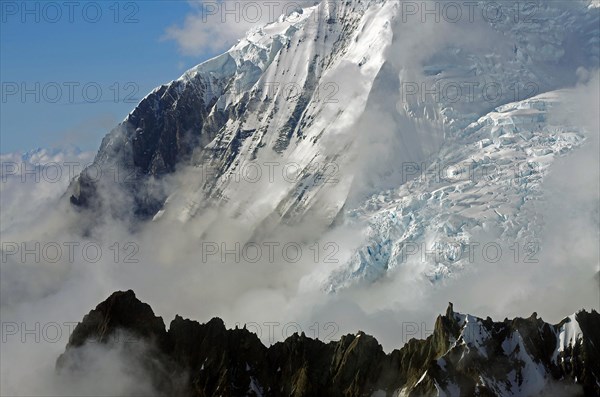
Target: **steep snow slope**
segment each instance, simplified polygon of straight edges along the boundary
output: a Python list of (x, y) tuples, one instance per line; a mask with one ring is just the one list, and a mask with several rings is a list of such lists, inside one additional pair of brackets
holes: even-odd
[[(190, 177), (198, 182), (171, 197), (165, 213), (175, 213), (183, 222), (196, 214), (205, 194), (227, 201), (226, 212), (232, 215), (243, 214), (244, 221), (250, 225), (258, 225), (273, 213), (276, 224), (280, 218), (300, 219), (309, 208), (318, 208), (318, 213), (331, 221), (345, 202), (350, 175), (338, 175), (337, 170), (345, 165), (346, 159), (339, 158), (342, 151), (350, 146), (353, 137), (348, 132), (363, 112), (374, 79), (384, 61), (383, 54), (392, 37), (388, 19), (395, 5), (391, 3), (373, 2), (336, 2), (303, 10), (308, 16), (286, 29), (286, 42), (257, 82), (240, 99), (244, 107), (244, 114), (238, 120), (229, 120), (216, 138), (206, 146), (194, 163), (198, 164), (198, 175), (207, 169), (215, 170), (216, 180)], [(253, 32), (232, 50), (246, 49), (243, 43), (256, 37), (257, 33)], [(269, 32), (280, 28), (276, 22), (257, 32)], [(375, 55), (368, 60), (363, 59), (366, 48)], [(273, 178), (270, 178), (269, 164), (272, 164)], [(333, 180), (339, 183), (327, 183)]]
[[(264, 27), (256, 29), (225, 54), (208, 61), (189, 71), (180, 79), (158, 88), (141, 102), (120, 127), (107, 136), (101, 146), (97, 161), (104, 164), (117, 163), (122, 167), (135, 169), (141, 186), (146, 175), (159, 176), (174, 171), (176, 164), (186, 160), (195, 167), (184, 187), (171, 197), (163, 213), (185, 221), (196, 214), (206, 198), (234, 202), (227, 207), (229, 212), (238, 213), (242, 210), (251, 215), (248, 223), (255, 224), (276, 211), (279, 218), (300, 215), (320, 198), (325, 201), (321, 207), (333, 218), (345, 200), (344, 183), (337, 184), (334, 195), (318, 194), (324, 184), (322, 175), (328, 172), (327, 166), (352, 140), (338, 141), (362, 112), (373, 80), (383, 61), (384, 49), (391, 39), (389, 19), (395, 4), (378, 1), (326, 3), (305, 9)], [(271, 194), (264, 198), (264, 185), (243, 180), (234, 186), (231, 182), (251, 160), (265, 170), (265, 163), (277, 160), (277, 183), (267, 182)], [(164, 202), (165, 197), (138, 186), (134, 202), (141, 215), (154, 215)], [(74, 190), (74, 203), (86, 206), (103, 194), (87, 181), (84, 174)], [(362, 60), (367, 47), (373, 54), (369, 60)], [(203, 178), (207, 169), (214, 170), (210, 178)], [(297, 201), (301, 191), (305, 191), (303, 201)], [(353, 84), (339, 84), (340, 77)], [(290, 164), (294, 166), (284, 174), (284, 167)], [(323, 142), (327, 139), (334, 139), (335, 144)]]

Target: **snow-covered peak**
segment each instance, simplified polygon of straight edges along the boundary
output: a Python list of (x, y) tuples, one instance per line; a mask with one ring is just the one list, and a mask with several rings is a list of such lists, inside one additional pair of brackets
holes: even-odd
[[(474, 395), (515, 396), (562, 395), (569, 389), (576, 395), (596, 395), (600, 389), (600, 384), (594, 371), (598, 371), (596, 344), (600, 342), (596, 331), (599, 318), (598, 313), (582, 311), (554, 325), (545, 322), (534, 313), (528, 318), (515, 318), (497, 322), (488, 317), (484, 319), (472, 315), (453, 312), (451, 305), (445, 315), (437, 319), (433, 339), (438, 349), (425, 359), (426, 365), (414, 372), (410, 382), (398, 391), (398, 395), (444, 395), (451, 396)], [(560, 349), (565, 340), (577, 338), (579, 346)], [(577, 327), (576, 315), (584, 318), (587, 327)], [(409, 346), (418, 355), (422, 354), (417, 342)], [(584, 369), (585, 365), (592, 369)]]
[(247, 33), (246, 37), (240, 40), (230, 51), (242, 50), (248, 44), (252, 44), (259, 47), (267, 48), (275, 37), (280, 37), (286, 39), (290, 39), (294, 31), (299, 29), (308, 18), (313, 17), (313, 13), (317, 10), (318, 6), (313, 6), (291, 12), (289, 15), (282, 14), (277, 21), (253, 28)]
[(574, 346), (576, 342), (582, 338), (583, 334), (578, 321), (575, 314), (573, 314), (564, 319), (563, 323), (558, 330), (558, 336), (556, 352), (558, 353), (563, 352), (568, 348)]
[(262, 72), (266, 69), (277, 53), (292, 37), (317, 10), (318, 5), (310, 7), (301, 8), (286, 15), (282, 14), (276, 21), (252, 28), (247, 32), (246, 36), (242, 38), (225, 53), (202, 63), (184, 73), (180, 80), (189, 80), (193, 78), (199, 73), (221, 78), (231, 77), (240, 68), (248, 68), (248, 64), (258, 67)]
[[(409, 16), (400, 1), (324, 1), (252, 30), (230, 50), (189, 70), (178, 80), (156, 89), (130, 114), (122, 128), (104, 140), (98, 159), (123, 157), (144, 176), (162, 176), (183, 169), (187, 172), (141, 212), (157, 222), (187, 222), (201, 218), (213, 206), (249, 231), (249, 239), (258, 230), (267, 235), (284, 225), (319, 219), (315, 240), (339, 225), (361, 235), (361, 243), (344, 248), (349, 253), (339, 264), (320, 267), (305, 279), (317, 279), (328, 292), (366, 281), (373, 281), (408, 265), (411, 272), (433, 282), (450, 276), (477, 260), (480, 264), (484, 252), (473, 243), (519, 243), (521, 258), (535, 258), (542, 223), (532, 202), (543, 197), (542, 181), (554, 161), (586, 143), (586, 133), (577, 122), (563, 122), (550, 117), (560, 103), (564, 88), (576, 84), (582, 73), (599, 62), (598, 8), (588, 8), (589, 2), (536, 2), (535, 17), (523, 12), (518, 2), (506, 3), (506, 14), (496, 20), (425, 23), (419, 15)], [(259, 169), (264, 177), (254, 180), (242, 177), (249, 168)], [(477, 2), (475, 14), (480, 16), (489, 2)], [(265, 177), (271, 172), (264, 164), (278, 164), (274, 178)], [(447, 85), (464, 87), (457, 99)], [(407, 96), (407, 87), (418, 91)]]

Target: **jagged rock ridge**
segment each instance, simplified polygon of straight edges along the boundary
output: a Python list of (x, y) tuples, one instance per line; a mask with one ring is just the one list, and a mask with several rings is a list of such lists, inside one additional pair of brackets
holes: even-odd
[(161, 318), (154, 315), (150, 306), (138, 300), (133, 291), (116, 292), (90, 312), (75, 329), (65, 351), (56, 362), (58, 371), (85, 370), (85, 365), (76, 369), (78, 351), (92, 341), (104, 343), (109, 348), (109, 342), (123, 332), (146, 344), (149, 350), (138, 357), (139, 366), (147, 370), (159, 394), (197, 396), (436, 396), (441, 395), (522, 396), (572, 393), (576, 395), (594, 396), (600, 394), (600, 333), (600, 315), (596, 312), (581, 311), (555, 325), (545, 323), (534, 314), (530, 317), (496, 322), (454, 312), (452, 303), (444, 314), (437, 317), (432, 335), (424, 340), (411, 339), (404, 347), (386, 354), (376, 339), (362, 332), (342, 336), (340, 340), (327, 343), (296, 334), (269, 347), (264, 346), (256, 335), (245, 329), (226, 329), (222, 320), (215, 318), (205, 324), (175, 316), (167, 331)]

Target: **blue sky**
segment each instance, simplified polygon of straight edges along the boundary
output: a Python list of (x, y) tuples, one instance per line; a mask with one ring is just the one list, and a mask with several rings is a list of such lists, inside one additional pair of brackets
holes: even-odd
[[(182, 25), (194, 6), (185, 1), (120, 1), (74, 2), (72, 10), (61, 1), (53, 2), (54, 6), (46, 6), (46, 2), (31, 1), (25, 3), (1, 0), (0, 59), (0, 78), (2, 82), (0, 125), (0, 152), (4, 153), (41, 147), (59, 147), (65, 145), (75, 145), (85, 150), (96, 150), (103, 136), (132, 110), (140, 99), (155, 87), (177, 78), (187, 69), (216, 54), (223, 48), (181, 52), (181, 42), (164, 38), (169, 27)], [(24, 95), (24, 89), (33, 92)]]

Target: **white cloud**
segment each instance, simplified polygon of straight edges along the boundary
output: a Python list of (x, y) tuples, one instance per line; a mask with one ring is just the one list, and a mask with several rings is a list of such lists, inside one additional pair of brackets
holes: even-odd
[(294, 1), (287, 0), (279, 1), (233, 1), (219, 0), (217, 1), (190, 1), (189, 3), (192, 9), (181, 24), (176, 24), (168, 27), (162, 39), (175, 41), (184, 55), (199, 56), (209, 53), (213, 53), (225, 50), (242, 38), (249, 29), (275, 21), (283, 14), (289, 14), (298, 9), (315, 3), (315, 1), (300, 0)]

